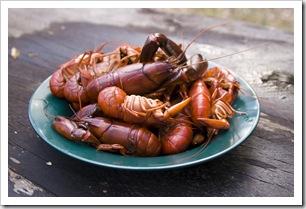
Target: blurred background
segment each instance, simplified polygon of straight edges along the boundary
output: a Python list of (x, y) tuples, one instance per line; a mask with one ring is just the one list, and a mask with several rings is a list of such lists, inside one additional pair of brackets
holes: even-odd
[(235, 20), (239, 20), (259, 24), (265, 26), (273, 27), (285, 30), (285, 31), (292, 32), (294, 31), (294, 9), (279, 8), (275, 9), (276, 8), (242, 8), (244, 9), (238, 8), (182, 8), (178, 9), (170, 8), (167, 9), (159, 9), (162, 10), (166, 10), (170, 12), (177, 13), (196, 14), (200, 15), (204, 15), (219, 18), (227, 18)]

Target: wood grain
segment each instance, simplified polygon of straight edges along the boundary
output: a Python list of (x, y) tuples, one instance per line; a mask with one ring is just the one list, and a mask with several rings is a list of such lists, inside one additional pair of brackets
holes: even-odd
[[(164, 171), (135, 171), (119, 170), (96, 166), (74, 159), (59, 152), (48, 145), (36, 134), (29, 121), (28, 114), (28, 103), (32, 94), (39, 85), (43, 81), (55, 71), (58, 65), (62, 64), (75, 55), (96, 47), (101, 43), (111, 40), (139, 45), (143, 44), (148, 34), (154, 32), (162, 32), (174, 38), (177, 42), (182, 40), (176, 29), (184, 34), (184, 44), (188, 43), (200, 30), (195, 27), (184, 27), (188, 22), (199, 21), (205, 22), (206, 17), (182, 15), (182, 17), (166, 13), (159, 17), (154, 12), (149, 18), (161, 18), (165, 20), (160, 26), (151, 27), (147, 26), (115, 26), (82, 22), (69, 22), (53, 23), (45, 29), (16, 37), (9, 37), (9, 49), (16, 47), (21, 53), (17, 60), (9, 56), (8, 99), (9, 104), (8, 113), (9, 162), (8, 166), (11, 174), (31, 182), (36, 190), (32, 193), (18, 192), (14, 191), (14, 182), (9, 179), (9, 196), (33, 196), (90, 197), (95, 196), (116, 197), (157, 197), (161, 196), (172, 197), (290, 197), (294, 196), (294, 156), (293, 89), (294, 83), (293, 66), (293, 34), (242, 22), (235, 23), (228, 27), (218, 30), (214, 30), (199, 39), (190, 49), (188, 55), (205, 48), (203, 53), (207, 53), (207, 57), (214, 57), (240, 50), (268, 41), (273, 43), (262, 48), (216, 61), (234, 70), (243, 77), (254, 89), (260, 98), (262, 110), (258, 126), (248, 139), (240, 146), (225, 155), (207, 163), (180, 169)], [(206, 18), (210, 25), (220, 23), (218, 19)], [(171, 22), (174, 18), (184, 23), (175, 25)], [(174, 25), (175, 29), (165, 29), (167, 25)], [(140, 16), (142, 17), (142, 10), (137, 10)], [(109, 48), (115, 45), (110, 43)], [(244, 31), (239, 34), (237, 30)]]

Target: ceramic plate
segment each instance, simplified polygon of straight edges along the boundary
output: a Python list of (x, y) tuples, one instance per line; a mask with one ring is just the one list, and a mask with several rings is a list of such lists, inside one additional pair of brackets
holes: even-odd
[[(236, 115), (232, 118), (227, 120), (231, 123), (230, 129), (225, 131), (219, 131), (218, 135), (214, 137), (207, 147), (200, 153), (201, 146), (178, 154), (166, 156), (152, 157), (129, 157), (101, 151), (97, 151), (92, 147), (84, 143), (71, 141), (64, 138), (52, 129), (51, 125), (52, 119), (45, 114), (46, 112), (52, 115), (72, 116), (72, 112), (68, 104), (65, 100), (57, 98), (51, 94), (49, 86), (50, 76), (39, 86), (32, 96), (29, 105), (29, 116), (31, 124), (39, 136), (50, 145), (60, 151), (72, 157), (86, 162), (108, 167), (120, 169), (143, 170), (152, 170), (171, 169), (189, 166), (206, 162), (222, 155), (235, 148), (247, 139), (255, 128), (259, 120), (260, 108), (258, 100), (251, 97), (239, 94), (233, 106), (233, 108), (239, 111), (247, 112), (247, 115)], [(253, 89), (240, 76), (233, 73), (239, 82), (242, 88), (256, 95)], [(210, 63), (210, 67), (217, 64)]]

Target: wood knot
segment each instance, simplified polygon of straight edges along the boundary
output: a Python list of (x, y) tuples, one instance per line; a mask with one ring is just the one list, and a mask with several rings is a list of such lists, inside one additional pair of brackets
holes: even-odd
[(270, 71), (272, 72), (267, 72), (263, 73), (263, 75), (261, 77), (262, 82), (275, 81), (283, 82), (289, 84), (294, 84), (294, 79), (293, 75), (289, 74), (286, 74), (281, 72), (275, 71)]

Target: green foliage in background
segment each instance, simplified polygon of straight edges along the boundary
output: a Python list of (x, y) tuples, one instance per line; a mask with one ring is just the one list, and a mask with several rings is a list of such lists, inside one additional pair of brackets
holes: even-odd
[(229, 18), (235, 20), (239, 20), (258, 24), (271, 27), (279, 28), (290, 32), (294, 32), (294, 9), (278, 8), (191, 8), (185, 9), (169, 9), (170, 11), (175, 12), (182, 12), (187, 13), (198, 14), (215, 17), (220, 18)]

